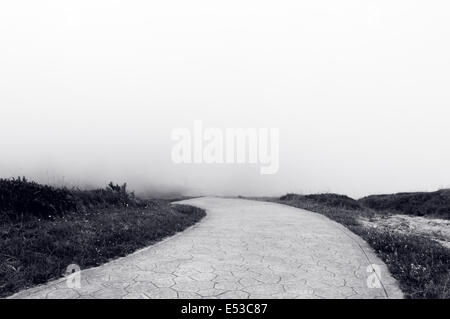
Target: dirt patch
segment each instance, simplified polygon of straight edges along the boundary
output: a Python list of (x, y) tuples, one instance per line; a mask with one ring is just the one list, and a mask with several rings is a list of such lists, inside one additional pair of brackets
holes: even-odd
[(438, 242), (444, 246), (450, 249), (450, 220), (415, 216), (411, 216), (396, 214), (397, 215), (383, 216), (378, 215), (369, 219), (363, 218), (360, 219), (361, 223), (367, 227), (378, 228), (384, 230), (395, 231), (404, 234), (422, 235)]

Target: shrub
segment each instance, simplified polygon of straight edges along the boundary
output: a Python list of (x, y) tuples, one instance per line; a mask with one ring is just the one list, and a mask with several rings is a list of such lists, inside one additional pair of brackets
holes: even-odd
[(294, 200), (303, 201), (309, 201), (313, 203), (317, 203), (332, 207), (336, 207), (348, 209), (361, 209), (361, 205), (355, 200), (347, 196), (337, 194), (327, 193), (325, 194), (298, 195), (296, 194), (288, 194), (281, 197), (280, 198), (281, 201), (296, 201)]
[(99, 208), (118, 207), (145, 207), (147, 203), (135, 197), (134, 193), (127, 192), (127, 184), (118, 185), (110, 183), (106, 189), (87, 190), (60, 188), (35, 183), (19, 177), (11, 179), (0, 179), (0, 217), (16, 220), (21, 220), (33, 217), (44, 219), (51, 219), (56, 217), (60, 217), (72, 212), (85, 212), (91, 209)]
[(0, 214), (5, 214), (13, 218), (17, 218), (31, 215), (42, 218), (49, 218), (62, 215), (66, 212), (75, 210), (76, 206), (71, 193), (65, 189), (57, 189), (50, 186), (42, 185), (28, 181), (24, 178), (13, 179), (0, 179)]
[(450, 189), (446, 189), (433, 192), (401, 193), (389, 195), (374, 195), (363, 198), (359, 200), (361, 204), (370, 208), (378, 210), (389, 210), (411, 215), (424, 216), (434, 216), (450, 219)]

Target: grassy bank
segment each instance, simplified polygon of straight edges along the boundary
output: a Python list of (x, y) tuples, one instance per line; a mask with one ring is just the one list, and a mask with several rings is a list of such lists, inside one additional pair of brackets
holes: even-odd
[(446, 219), (450, 219), (450, 189), (445, 189), (434, 192), (425, 192), (403, 193), (384, 195), (374, 195), (365, 197), (357, 201), (364, 206), (376, 210), (388, 211), (417, 216), (428, 216)]
[[(303, 195), (289, 194), (278, 198), (264, 198), (268, 200), (320, 213), (337, 222), (342, 224), (368, 242), (378, 255), (387, 265), (392, 274), (398, 281), (403, 291), (408, 298), (450, 298), (450, 250), (430, 239), (422, 236), (400, 234), (393, 229), (389, 231), (364, 226), (359, 219), (370, 219), (379, 214), (390, 214), (383, 210), (385, 206), (378, 211), (366, 206), (366, 200), (357, 201), (345, 196), (333, 194)], [(428, 215), (434, 215), (430, 210)], [(410, 207), (409, 203), (404, 205)], [(441, 212), (446, 211), (442, 208)]]
[(0, 180), (0, 297), (4, 297), (25, 288), (40, 284), (63, 275), (68, 265), (77, 263), (82, 269), (100, 265), (114, 258), (126, 255), (176, 233), (196, 223), (206, 214), (203, 210), (186, 205), (170, 205), (170, 201), (156, 200), (141, 200), (126, 190), (126, 184), (122, 186), (111, 184), (106, 188), (94, 190), (61, 189), (30, 182), (23, 179)]

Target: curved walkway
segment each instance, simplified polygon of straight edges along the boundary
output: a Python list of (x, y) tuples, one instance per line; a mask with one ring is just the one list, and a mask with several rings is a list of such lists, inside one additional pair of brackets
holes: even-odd
[[(177, 235), (130, 255), (113, 261), (99, 267), (81, 271), (81, 288), (67, 288), (66, 280), (62, 279), (18, 293), (12, 298), (402, 298), (402, 294), (383, 262), (377, 258), (365, 242), (342, 226), (318, 214), (279, 204), (247, 200), (204, 197), (180, 202), (207, 209), (207, 216), (198, 224)], [(373, 267), (377, 268), (379, 275), (371, 271)], [(372, 285), (370, 289), (367, 283), (370, 276)], [(381, 285), (377, 285), (377, 278), (381, 278)]]

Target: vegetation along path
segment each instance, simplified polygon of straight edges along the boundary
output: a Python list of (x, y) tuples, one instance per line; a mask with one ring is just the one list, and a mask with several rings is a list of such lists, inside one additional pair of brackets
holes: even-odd
[(402, 298), (403, 294), (383, 263), (365, 242), (342, 226), (318, 214), (296, 208), (273, 203), (240, 199), (229, 199), (205, 197), (178, 202), (206, 209), (208, 215), (198, 224), (164, 241), (96, 268), (81, 271), (81, 288), (67, 288), (66, 280), (62, 279), (18, 293), (12, 298)]

